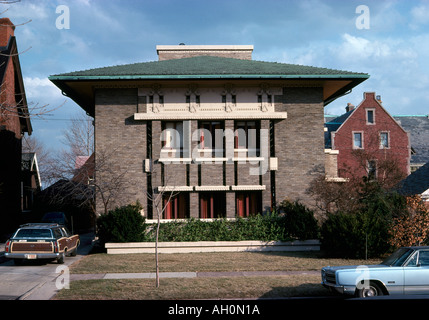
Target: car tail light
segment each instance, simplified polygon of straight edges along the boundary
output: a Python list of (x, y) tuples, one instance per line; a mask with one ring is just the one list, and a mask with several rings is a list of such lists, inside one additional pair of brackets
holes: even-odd
[(7, 252), (8, 253), (10, 249), (10, 246), (11, 242), (12, 241), (8, 240), (5, 245), (5, 252)]
[(53, 242), (54, 252), (55, 253), (57, 253), (59, 251), (58, 248), (58, 243), (59, 242), (55, 241)]

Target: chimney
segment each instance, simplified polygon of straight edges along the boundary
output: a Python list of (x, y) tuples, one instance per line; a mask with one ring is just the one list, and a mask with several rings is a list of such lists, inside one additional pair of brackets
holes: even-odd
[(159, 61), (174, 59), (178, 59), (199, 56), (213, 56), (248, 60), (252, 60), (253, 45), (186, 45), (182, 43), (178, 45), (157, 45), (156, 47)]
[(345, 109), (346, 109), (346, 112), (348, 112), (352, 111), (355, 107), (353, 104), (349, 103), (347, 103), (347, 105)]
[(14, 34), (15, 27), (14, 25), (10, 20), (9, 18), (0, 18), (0, 47), (6, 47), (8, 44), (10, 37), (15, 35)]

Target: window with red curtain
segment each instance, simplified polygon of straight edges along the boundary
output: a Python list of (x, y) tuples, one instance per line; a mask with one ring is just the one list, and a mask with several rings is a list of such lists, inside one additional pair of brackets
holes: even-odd
[(189, 193), (179, 193), (170, 199), (170, 195), (164, 195), (163, 200), (163, 204), (165, 209), (163, 216), (164, 219), (186, 219), (189, 215)]
[(261, 212), (261, 192), (236, 192), (236, 215), (240, 217), (247, 217)]
[(237, 149), (248, 149), (252, 154), (256, 155), (259, 148), (259, 131), (260, 123), (257, 121), (235, 121), (235, 138), (234, 147)]
[(218, 153), (223, 154), (223, 131), (221, 133), (218, 131), (218, 136), (216, 136), (216, 130), (223, 130), (224, 128), (224, 122), (218, 121), (199, 121), (200, 137), (200, 148), (205, 149), (211, 149), (214, 156), (215, 154), (216, 146), (221, 150), (217, 150)]
[(203, 192), (199, 194), (200, 200), (200, 218), (218, 218), (226, 216), (226, 194), (223, 192), (215, 192), (211, 193)]

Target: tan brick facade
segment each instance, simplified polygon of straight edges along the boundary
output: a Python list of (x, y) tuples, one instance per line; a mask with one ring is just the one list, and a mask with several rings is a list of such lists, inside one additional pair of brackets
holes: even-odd
[[(96, 153), (109, 153), (110, 164), (118, 173), (123, 172), (126, 183), (126, 188), (111, 206), (130, 203), (138, 200), (143, 204), (145, 213), (152, 217), (147, 199), (148, 185), (148, 175), (151, 175), (151, 187), (155, 189), (162, 187), (182, 193), (189, 194), (189, 217), (200, 217), (199, 192), (225, 193), (226, 205), (225, 217), (236, 217), (236, 192), (253, 192), (260, 197), (259, 209), (263, 211), (272, 209), (274, 198), (278, 203), (287, 198), (294, 200), (298, 199), (309, 205), (311, 201), (305, 192), (314, 175), (324, 171), (323, 106), (320, 88), (284, 88), (283, 95), (275, 96), (275, 109), (279, 112), (287, 112), (287, 119), (279, 120), (255, 120), (260, 122), (260, 128), (270, 131), (270, 123), (273, 127), (274, 140), (269, 156), (278, 159), (278, 171), (263, 170), (263, 166), (256, 162), (242, 161), (231, 161), (211, 159), (213, 163), (199, 163), (195, 158), (189, 163), (181, 163), (186, 160), (163, 164), (159, 162), (162, 146), (161, 136), (162, 128), (162, 120), (144, 121), (134, 120), (133, 116), (136, 112), (147, 109), (143, 101), (150, 101), (137, 96), (137, 88), (108, 88), (96, 90), (95, 125)], [(144, 171), (145, 159), (150, 159), (153, 164), (153, 173)], [(249, 169), (259, 167), (263, 171), (261, 175), (249, 175)], [(225, 129), (234, 130), (234, 120), (225, 120)], [(191, 130), (195, 131), (198, 127), (198, 120), (191, 120)], [(192, 141), (191, 148), (197, 148), (198, 141)], [(148, 137), (147, 126), (151, 126), (151, 137)], [(149, 142), (152, 156), (147, 153)], [(275, 193), (272, 199), (271, 190)]]

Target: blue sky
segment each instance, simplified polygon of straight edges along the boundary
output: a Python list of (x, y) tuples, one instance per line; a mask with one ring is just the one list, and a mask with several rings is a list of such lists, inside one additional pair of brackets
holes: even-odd
[[(354, 89), (352, 93), (329, 104), (324, 111), (329, 114), (342, 114), (347, 103), (360, 104), (364, 91), (374, 91), (382, 97), (383, 105), (392, 115), (405, 114), (429, 114), (429, 1), (300, 0), (81, 0), (23, 0), (17, 3), (8, 5), (0, 4), (3, 17), (8, 17), (16, 24), (24, 24), (15, 28), (19, 51), (25, 51), (20, 58), (28, 102), (53, 108), (65, 104), (42, 119), (32, 120), (35, 136), (55, 151), (64, 146), (60, 142), (63, 130), (70, 124), (67, 120), (79, 111), (79, 107), (72, 101), (62, 96), (60, 91), (47, 80), (48, 76), (60, 73), (114, 65), (157, 60), (155, 45), (175, 45), (182, 43), (193, 45), (254, 45), (253, 60), (290, 63), (369, 73), (371, 78)], [(56, 22), (62, 13), (55, 13), (58, 5), (67, 5), (70, 13), (70, 29), (58, 29)], [(366, 5), (369, 10), (369, 29), (364, 29), (356, 27), (356, 21), (362, 17), (363, 11), (355, 12), (359, 5)]]

